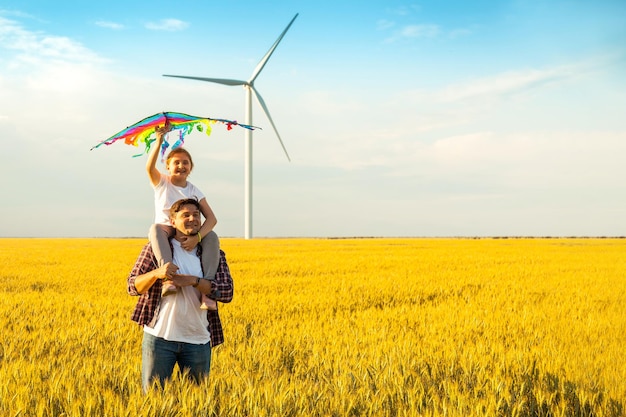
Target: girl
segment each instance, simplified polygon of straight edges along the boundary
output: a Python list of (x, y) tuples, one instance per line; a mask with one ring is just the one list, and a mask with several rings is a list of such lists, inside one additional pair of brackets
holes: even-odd
[[(174, 202), (183, 198), (194, 198), (199, 202), (202, 215), (205, 219), (198, 234), (193, 236), (188, 236), (180, 245), (189, 252), (199, 244), (202, 246), (202, 263), (205, 279), (213, 280), (219, 263), (219, 240), (213, 229), (218, 222), (203, 193), (191, 183), (187, 179), (193, 168), (193, 162), (188, 150), (177, 148), (170, 151), (166, 159), (166, 168), (169, 175), (162, 174), (156, 167), (156, 162), (164, 139), (164, 135), (172, 129), (170, 124), (155, 129), (156, 140), (149, 154), (146, 166), (147, 172), (154, 191), (155, 203), (155, 223), (150, 228), (149, 237), (154, 253), (160, 266), (172, 261), (172, 254), (169, 239), (174, 233), (174, 229), (170, 222), (170, 208)], [(202, 293), (201, 309), (209, 310), (217, 310), (217, 302)], [(177, 287), (166, 280), (163, 284), (162, 297), (177, 292)]]

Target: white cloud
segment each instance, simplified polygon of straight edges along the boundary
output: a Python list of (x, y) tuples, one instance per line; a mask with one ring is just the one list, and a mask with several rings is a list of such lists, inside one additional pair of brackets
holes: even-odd
[(105, 21), (96, 21), (95, 24), (100, 27), (106, 28), (114, 30), (120, 30), (124, 29), (124, 25), (115, 22)]
[(483, 98), (493, 98), (513, 95), (562, 83), (567, 81), (577, 76), (586, 71), (584, 68), (573, 66), (562, 66), (542, 70), (532, 69), (507, 72), (487, 77), (470, 80), (464, 83), (452, 85), (437, 93), (436, 97), (438, 101), (447, 102), (451, 102), (463, 100)]
[(157, 22), (149, 22), (145, 24), (146, 29), (161, 31), (180, 31), (185, 29), (189, 27), (189, 23), (176, 19), (171, 18), (169, 19), (163, 19)]
[(395, 22), (384, 19), (382, 19), (376, 22), (377, 31), (378, 30), (386, 30), (391, 28), (395, 26)]
[(480, 78), (471, 79), (464, 82), (453, 84), (435, 93), (433, 97), (437, 102), (448, 103), (463, 101), (469, 101), (480, 102), (513, 97), (520, 95), (559, 87), (570, 83), (579, 82), (582, 78), (594, 76), (612, 66), (621, 59), (621, 55), (601, 55), (579, 62), (540, 69), (533, 68), (509, 71)]
[(102, 58), (78, 42), (66, 37), (48, 35), (43, 33), (25, 30), (21, 25), (16, 22), (0, 17), (0, 48), (15, 51), (19, 54), (13, 63), (16, 66), (21, 66), (20, 63), (36, 64), (42, 59), (48, 59), (53, 58), (59, 60), (87, 62), (103, 62)]
[(601, 189), (617, 189), (621, 187), (620, 180), (626, 173), (626, 168), (621, 164), (619, 156), (626, 152), (626, 132), (617, 133), (602, 131), (573, 133), (564, 130), (552, 132), (497, 133), (491, 132), (482, 132), (440, 139), (424, 149), (419, 157), (420, 165), (428, 168), (422, 172), (466, 184), (469, 189), (480, 187), (489, 187), (496, 190), (509, 190), (526, 193), (541, 190), (550, 190), (585, 195), (596, 193)]
[(441, 33), (441, 29), (438, 25), (430, 24), (424, 24), (420, 25), (408, 25), (403, 28), (399, 33), (401, 37), (406, 38), (421, 38), (426, 37), (428, 38), (435, 37)]
[(467, 36), (470, 36), (474, 31), (474, 30), (467, 28), (459, 28), (451, 30), (448, 34), (448, 38), (455, 39)]
[[(531, 189), (532, 184), (562, 186), (569, 180), (579, 184), (597, 181), (617, 186), (616, 180), (605, 176), (607, 166), (626, 174), (625, 168), (620, 168), (616, 156), (626, 151), (626, 132), (606, 132), (573, 126), (574, 120), (588, 119), (587, 108), (579, 103), (565, 103), (558, 109), (553, 107), (555, 97), (589, 88), (594, 79), (594, 63), (579, 63), (538, 70), (512, 71), (448, 86), (438, 90), (424, 90), (384, 97), (353, 96), (347, 101), (332, 92), (309, 94), (301, 104), (303, 112), (323, 121), (320, 125), (308, 126), (307, 133), (316, 138), (309, 144), (304, 138), (293, 146), (293, 155), (308, 155), (307, 163), (338, 169), (347, 172), (379, 168), (388, 176), (411, 178), (430, 175), (448, 180), (475, 178), (488, 185), (510, 180), (514, 185), (525, 181)], [(594, 174), (588, 174), (587, 168), (594, 170)], [(517, 95), (523, 95), (523, 100), (517, 100)]]
[(399, 16), (407, 16), (412, 14), (421, 10), (420, 6), (416, 4), (411, 4), (407, 6), (401, 6), (393, 8), (388, 10), (388, 13)]
[(442, 29), (438, 25), (432, 24), (414, 24), (410, 25), (406, 25), (394, 31), (392, 35), (385, 40), (385, 43), (392, 43), (405, 40), (421, 39), (426, 38), (433, 38), (437, 37), (442, 33)]
[[(37, 20), (41, 20), (33, 16), (24, 12), (17, 10), (0, 9), (0, 15), (17, 17), (18, 18), (25, 18)], [(0, 23), (2, 22), (2, 18), (0, 16)]]

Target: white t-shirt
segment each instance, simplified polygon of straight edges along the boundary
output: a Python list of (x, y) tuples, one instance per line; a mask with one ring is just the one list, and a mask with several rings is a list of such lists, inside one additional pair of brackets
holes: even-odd
[(158, 184), (154, 186), (155, 210), (155, 222), (153, 223), (160, 224), (171, 225), (170, 220), (170, 215), (169, 211), (172, 205), (177, 201), (184, 198), (192, 198), (201, 201), (205, 196), (198, 188), (188, 181), (186, 187), (180, 187), (172, 184), (170, 177), (161, 173), (161, 178)]
[[(181, 342), (193, 344), (207, 344), (210, 340), (210, 333), (208, 329), (207, 311), (200, 309), (200, 292), (192, 286), (178, 287), (176, 293), (162, 297), (159, 313), (154, 329), (144, 325), (144, 331), (152, 335), (170, 341)], [(196, 248), (191, 251), (185, 251), (177, 240), (172, 239), (173, 251), (173, 261), (179, 268), (178, 273), (203, 277), (200, 259), (197, 255)]]

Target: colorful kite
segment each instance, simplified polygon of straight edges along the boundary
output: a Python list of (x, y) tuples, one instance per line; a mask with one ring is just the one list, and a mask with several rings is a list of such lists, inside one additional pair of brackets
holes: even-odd
[(219, 122), (227, 126), (227, 130), (231, 130), (233, 126), (240, 126), (247, 129), (252, 130), (258, 129), (258, 127), (242, 124), (235, 121), (194, 116), (182, 113), (170, 112), (163, 112), (147, 117), (139, 122), (132, 125), (92, 147), (91, 150), (95, 149), (103, 145), (110, 145), (123, 138), (125, 144), (132, 145), (136, 147), (140, 144), (144, 144), (144, 152), (133, 156), (137, 157), (149, 152), (151, 144), (156, 140), (155, 133), (156, 127), (169, 123), (173, 129), (164, 137), (161, 152), (162, 157), (171, 144), (166, 139), (178, 136), (176, 141), (171, 146), (172, 150), (183, 145), (185, 136), (195, 129), (201, 132), (205, 132), (209, 136), (212, 130), (211, 125)]

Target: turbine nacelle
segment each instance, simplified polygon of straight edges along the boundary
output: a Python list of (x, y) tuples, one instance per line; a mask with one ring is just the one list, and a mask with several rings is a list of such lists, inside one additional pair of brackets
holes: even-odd
[[(213, 78), (191, 76), (171, 75), (164, 74), (163, 76), (168, 77), (190, 79), (216, 83), (231, 86), (241, 85), (245, 87), (249, 87), (252, 91), (257, 101), (263, 110), (277, 136), (281, 146), (288, 160), (291, 161), (290, 157), (279, 133), (272, 119), (268, 108), (260, 94), (254, 87), (253, 82), (240, 80)], [(245, 124), (251, 124), (251, 120), (247, 120)]]

